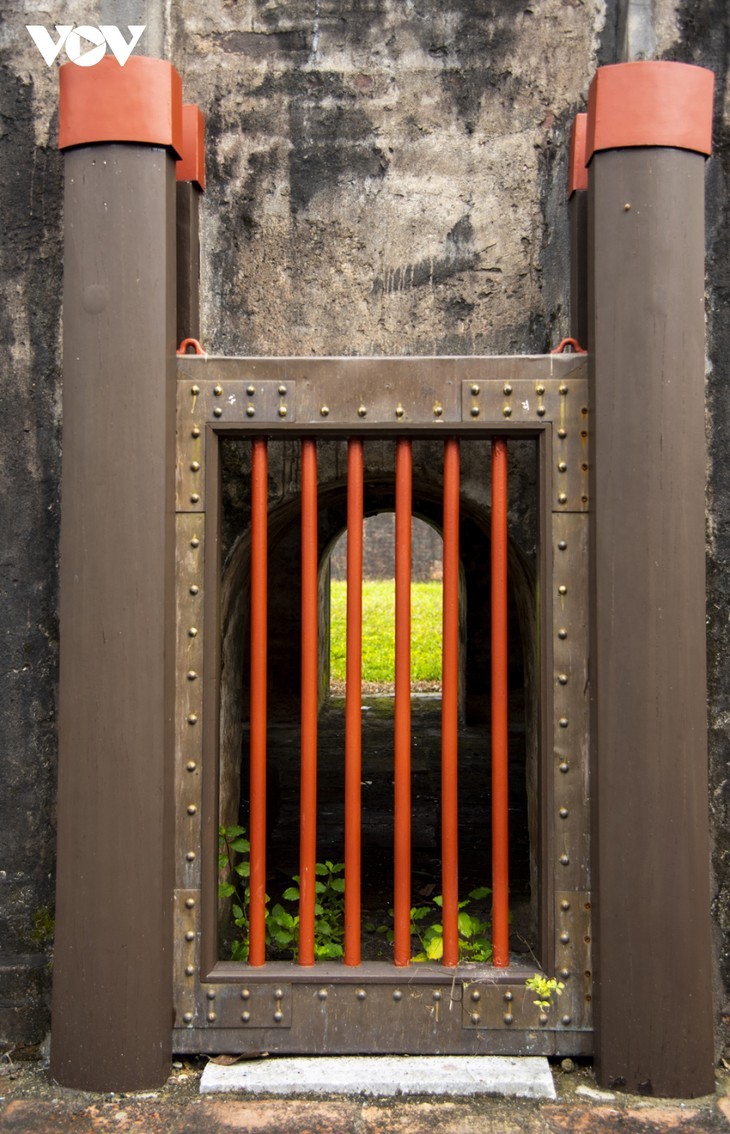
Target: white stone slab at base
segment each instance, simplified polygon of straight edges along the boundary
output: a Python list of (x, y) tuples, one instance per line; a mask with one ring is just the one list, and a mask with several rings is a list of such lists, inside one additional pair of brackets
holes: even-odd
[(231, 1066), (208, 1063), (201, 1078), (200, 1093), (237, 1092), (261, 1095), (321, 1095), (325, 1094), (383, 1096), (412, 1095), (471, 1096), (476, 1095), (556, 1099), (553, 1077), (545, 1057), (463, 1056), (378, 1056), (362, 1057), (340, 1056), (336, 1057), (284, 1057), (242, 1062)]

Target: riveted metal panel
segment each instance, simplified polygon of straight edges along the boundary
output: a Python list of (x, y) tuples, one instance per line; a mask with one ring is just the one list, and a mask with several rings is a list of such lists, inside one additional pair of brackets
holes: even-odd
[[(178, 529), (178, 773), (178, 878), (192, 885), (203, 877), (201, 922), (185, 906), (176, 940), (176, 980), (185, 990), (194, 965), (194, 1006), (186, 999), (173, 1039), (177, 1050), (340, 1052), (370, 1051), (582, 1054), (591, 1051), (588, 995), (575, 974), (591, 972), (577, 898), (564, 910), (565, 893), (588, 899), (587, 721), (585, 707), (587, 672), (587, 406), (584, 356), (564, 356), (506, 359), (222, 359), (187, 356), (178, 360), (178, 502), (181, 512)], [(416, 965), (406, 973), (387, 964), (364, 964), (353, 970), (337, 964), (318, 964), (313, 971), (270, 961), (260, 969), (216, 961), (215, 834), (217, 827), (217, 688), (216, 603), (212, 603), (219, 573), (217, 542), (218, 436), (232, 433), (336, 435), (350, 432), (377, 437), (403, 432), (437, 438), (445, 424), (465, 438), (497, 434), (538, 438), (543, 472), (539, 507), (543, 547), (543, 713), (548, 713), (543, 744), (542, 927), (544, 962), (550, 974), (556, 961), (568, 975), (562, 999), (542, 1023), (523, 982), (533, 969), (509, 968), (499, 975), (454, 975)], [(196, 666), (188, 661), (203, 646), (206, 682), (187, 676)], [(206, 634), (202, 636), (202, 590), (208, 590)], [(507, 385), (514, 413), (503, 414)], [(480, 1002), (464, 1001), (468, 989), (480, 993)], [(199, 789), (202, 768), (203, 796), (191, 794), (191, 783)], [(184, 627), (197, 629), (192, 648)], [(278, 1009), (271, 997), (278, 988), (283, 993)], [(185, 546), (199, 539), (195, 555)]]
[(201, 1022), (197, 1008), (199, 988), (200, 928), (200, 891), (196, 889), (187, 890), (176, 889), (174, 893), (173, 915), (174, 1025), (190, 1027)]
[(552, 632), (553, 674), (553, 814), (548, 820), (552, 825), (557, 889), (588, 889), (590, 882), (589, 706), (588, 667), (588, 519), (586, 515), (553, 513)]
[[(188, 888), (200, 885), (199, 829), (195, 821), (201, 805), (202, 741), (202, 681), (204, 636), (203, 627), (202, 577), (205, 551), (204, 516), (199, 513), (178, 513), (176, 520), (176, 653), (175, 676), (175, 826), (176, 830), (175, 887)], [(190, 814), (191, 806), (197, 810)]]
[(556, 977), (565, 984), (565, 988), (555, 1005), (555, 1013), (563, 1027), (592, 1028), (592, 991), (593, 985), (591, 896), (588, 891), (557, 891), (555, 899), (557, 941), (556, 960)]

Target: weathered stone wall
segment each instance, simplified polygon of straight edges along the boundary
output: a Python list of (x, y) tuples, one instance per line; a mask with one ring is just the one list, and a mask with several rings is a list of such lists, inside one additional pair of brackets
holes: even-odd
[(454, 353), (543, 351), (567, 332), (567, 231), (565, 199), (568, 130), (597, 64), (654, 55), (712, 66), (718, 75), (715, 154), (708, 164), (708, 607), (711, 764), (718, 949), (726, 988), (730, 980), (730, 795), (728, 769), (730, 762), (730, 472), (725, 460), (730, 430), (727, 390), (730, 377), (728, 180), (730, 103), (727, 87), (728, 16), (724, 0), (367, 0), (214, 0), (210, 4), (48, 0), (41, 11), (17, 0), (5, 0), (0, 18), (0, 215), (4, 229), (0, 249), (2, 468), (0, 615), (3, 662), (0, 692), (0, 1041), (36, 1043), (47, 1029), (45, 946), (37, 929), (53, 899), (57, 551), (60, 420), (61, 157), (56, 151), (56, 65), (48, 69), (24, 30), (25, 23), (147, 23), (140, 50), (170, 58), (183, 75), (186, 100), (200, 104), (208, 118), (208, 190), (202, 207), (203, 335), (207, 350), (228, 353)]

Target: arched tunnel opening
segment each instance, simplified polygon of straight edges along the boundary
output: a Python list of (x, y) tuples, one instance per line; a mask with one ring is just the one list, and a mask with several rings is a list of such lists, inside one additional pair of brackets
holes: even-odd
[[(298, 441), (288, 440), (269, 445), (268, 591), (267, 890), (273, 907), (290, 888), (299, 868), (301, 624), (301, 467)], [(459, 606), (459, 890), (461, 899), (491, 881), (489, 442), (473, 440), (462, 444), (460, 511)], [(511, 951), (532, 953), (537, 949), (537, 803), (536, 458), (534, 442), (519, 440), (509, 445), (514, 504), (510, 511), (509, 580), (509, 782)], [(250, 444), (230, 437), (222, 443), (220, 742), (219, 816), (221, 825), (248, 827), (249, 793)], [(332, 581), (342, 574), (342, 543), (347, 524), (346, 441), (318, 441), (318, 744), (317, 859), (341, 864), (344, 852), (344, 688), (331, 672)], [(394, 698), (391, 684), (364, 680), (362, 699), (362, 908), (364, 960), (391, 960), (388, 937), (393, 901)], [(441, 696), (438, 681), (429, 689), (411, 688), (412, 906), (430, 905), (441, 894), (440, 795)], [(394, 441), (369, 439), (365, 446), (365, 575), (392, 576), (387, 530), (392, 529), (394, 506)], [(438, 577), (442, 537), (441, 443), (413, 440), (413, 530), (429, 532), (430, 576)], [(221, 904), (220, 956), (229, 956), (232, 931), (230, 905)], [(368, 547), (377, 544), (378, 565), (368, 561)], [(488, 897), (474, 911), (488, 918)], [(381, 528), (377, 540), (367, 535), (369, 527)]]

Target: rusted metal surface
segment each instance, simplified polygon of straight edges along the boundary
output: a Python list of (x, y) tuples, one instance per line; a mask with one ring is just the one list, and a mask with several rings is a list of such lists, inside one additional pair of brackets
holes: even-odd
[(176, 575), (175, 756), (175, 845), (187, 847), (185, 854), (175, 854), (175, 886), (186, 890), (200, 885), (200, 856), (192, 850), (200, 845), (200, 819), (202, 799), (203, 739), (202, 730), (202, 692), (204, 621), (204, 584), (202, 570), (205, 554), (203, 517), (198, 514), (179, 514), (176, 518)]
[(265, 963), (266, 843), (267, 731), (268, 571), (268, 467), (266, 438), (256, 437), (252, 443), (251, 501), (251, 613), (250, 778), (250, 852), (249, 963), (255, 967)]
[(318, 618), (317, 476), (316, 442), (306, 437), (302, 442), (302, 599), (301, 734), (300, 838), (299, 964), (308, 966), (314, 964), (316, 880), (317, 806)]
[(443, 588), (442, 595), (443, 617), (441, 769), (441, 812), (443, 948), (443, 965), (456, 967), (459, 957), (457, 921), (458, 917), (458, 642), (459, 632), (459, 485), (460, 457), (458, 440), (448, 439), (444, 446), (443, 491)]
[(507, 444), (503, 438), (492, 442), (491, 507), (491, 724), (492, 749), (491, 753), (492, 801), (492, 932), (493, 962), (496, 967), (506, 967), (509, 963), (508, 757), (508, 638), (507, 615), (508, 589), (507, 565), (508, 541), (507, 527), (508, 513)]
[(705, 642), (703, 159), (681, 150), (637, 149), (596, 153), (591, 166), (590, 215), (592, 257), (590, 276), (592, 337), (591, 404), (595, 432), (593, 494), (596, 502), (592, 544), (591, 645), (593, 856), (597, 877), (594, 917), (598, 1075), (603, 1083), (620, 1083), (633, 1090), (671, 1095), (701, 1094), (713, 1089), (710, 914), (708, 863)]
[(362, 682), (362, 594), (363, 550), (363, 442), (353, 437), (348, 444), (347, 520), (347, 601), (346, 660), (345, 817), (345, 965), (354, 966), (360, 964), (361, 850), (361, 800), (362, 734), (361, 692)]
[[(113, 145), (75, 148), (66, 155), (64, 327), (64, 425), (60, 591), (58, 860), (53, 1002), (52, 1077), (64, 1085), (100, 1090), (136, 1089), (164, 1082), (169, 1072), (172, 952), (172, 771), (175, 631), (172, 614), (174, 587), (174, 299), (174, 160), (162, 149)], [(118, 1011), (123, 988), (125, 1009)]]
[(178, 343), (189, 337), (200, 339), (199, 292), (200, 257), (199, 242), (199, 212), (200, 190), (192, 181), (178, 181), (176, 187), (177, 311), (177, 328), (176, 339)]
[(396, 450), (396, 534), (395, 571), (395, 664), (394, 813), (394, 960), (396, 965), (405, 966), (410, 963), (411, 953), (411, 688), (410, 680), (411, 662), (411, 605), (412, 457), (411, 441), (400, 438)]
[[(585, 358), (566, 355), (528, 359), (373, 360), (353, 359), (179, 359), (179, 470), (188, 479), (179, 492), (180, 509), (197, 519), (195, 508), (205, 506), (206, 576), (215, 586), (219, 497), (217, 458), (219, 439), (227, 435), (311, 438), (354, 435), (362, 443), (373, 437), (440, 436), (443, 424), (434, 418), (430, 381), (436, 383), (438, 365), (444, 364), (461, 420), (447, 435), (463, 446), (473, 437), (535, 437), (540, 455), (541, 624), (542, 734), (539, 799), (543, 817), (540, 827), (541, 963), (567, 987), (547, 1026), (533, 1023), (532, 1017), (481, 1027), (448, 1024), (439, 1006), (439, 1032), (424, 1031), (416, 1000), (399, 1018), (408, 989), (433, 982), (449, 1005), (464, 979), (489, 985), (490, 1021), (503, 1007), (502, 979), (521, 991), (532, 968), (458, 967), (410, 965), (408, 969), (384, 963), (289, 965), (268, 961), (261, 968), (220, 962), (216, 957), (215, 830), (216, 815), (217, 627), (205, 628), (203, 816), (200, 828), (211, 846), (199, 848), (203, 858), (200, 918), (195, 930), (196, 1004), (194, 1020), (175, 1030), (175, 1046), (182, 1050), (254, 1050), (257, 1044), (271, 1051), (477, 1051), (585, 1053), (590, 1052), (590, 933), (582, 927), (590, 902), (586, 848), (588, 836), (587, 774), (585, 626), (588, 438)], [(256, 1002), (267, 1006), (273, 981), (293, 986), (291, 1026), (242, 1023), (237, 998), (245, 986), (268, 988)], [(384, 420), (391, 364), (411, 396), (409, 416)], [(360, 383), (354, 423), (334, 420), (338, 387), (350, 387), (356, 376)], [(196, 484), (208, 484), (195, 503), (189, 500), (194, 445), (201, 458)], [(207, 1020), (206, 1004), (211, 985), (216, 987), (215, 1021)], [(316, 410), (316, 427), (306, 421), (315, 405), (329, 408), (325, 417)], [(217, 603), (208, 594), (205, 606), (215, 624)], [(505, 402), (505, 385), (524, 397)], [(188, 980), (179, 957), (176, 982)], [(246, 413), (251, 397), (258, 398), (254, 415)], [(572, 445), (580, 461), (566, 461)], [(283, 398), (288, 414), (279, 413)]]

